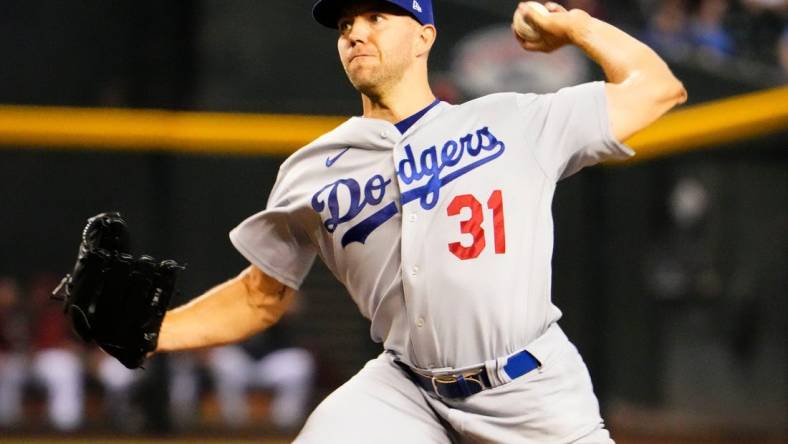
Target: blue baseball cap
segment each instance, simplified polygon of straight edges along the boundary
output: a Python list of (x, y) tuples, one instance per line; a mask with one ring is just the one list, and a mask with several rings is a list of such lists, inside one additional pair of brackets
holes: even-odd
[[(337, 24), (342, 6), (348, 4), (353, 3), (354, 0), (319, 0), (313, 5), (312, 14), (316, 21), (322, 25), (330, 28), (337, 29)], [(400, 8), (409, 14), (416, 20), (423, 25), (430, 24), (434, 25), (432, 2), (431, 0), (380, 0), (394, 5)]]

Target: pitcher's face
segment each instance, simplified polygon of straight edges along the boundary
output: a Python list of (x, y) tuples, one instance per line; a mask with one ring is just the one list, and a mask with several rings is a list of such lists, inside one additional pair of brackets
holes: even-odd
[(352, 5), (343, 11), (338, 22), (339, 35), (338, 42), (339, 56), (347, 76), (356, 89), (369, 96), (373, 96), (388, 84), (396, 83), (416, 60), (414, 47), (421, 25), (404, 11), (385, 2), (375, 1), (366, 1)]

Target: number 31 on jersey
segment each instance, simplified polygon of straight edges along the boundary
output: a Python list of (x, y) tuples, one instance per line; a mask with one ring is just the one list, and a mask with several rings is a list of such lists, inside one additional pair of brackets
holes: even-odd
[[(460, 222), (460, 233), (472, 236), (472, 241), (471, 245), (464, 245), (460, 241), (448, 243), (448, 250), (461, 260), (476, 259), (486, 247), (487, 243), (485, 236), (485, 230), (481, 227), (485, 217), (485, 210), (477, 198), (470, 194), (463, 194), (455, 197), (447, 207), (447, 216), (458, 216), (463, 208), (470, 208), (470, 217)], [(487, 209), (492, 213), (494, 245), (495, 254), (504, 254), (506, 249), (503, 201), (501, 190), (494, 190), (487, 200)]]

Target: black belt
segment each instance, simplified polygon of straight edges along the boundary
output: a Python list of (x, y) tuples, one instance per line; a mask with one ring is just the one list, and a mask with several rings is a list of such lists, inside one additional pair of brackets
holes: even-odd
[[(404, 370), (412, 380), (425, 390), (442, 398), (451, 399), (465, 398), (492, 387), (486, 368), (484, 367), (474, 371), (452, 374), (430, 376), (420, 373), (401, 361), (395, 360), (396, 364)], [(503, 368), (504, 372), (513, 380), (530, 372), (540, 366), (539, 361), (529, 352), (524, 350), (508, 358)]]

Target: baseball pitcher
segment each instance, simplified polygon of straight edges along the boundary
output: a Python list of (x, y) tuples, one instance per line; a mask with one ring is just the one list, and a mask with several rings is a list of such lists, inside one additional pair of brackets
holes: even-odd
[(512, 93), (494, 94), (456, 105), (436, 100), (428, 82), (428, 56), (437, 36), (431, 0), (319, 0), (311, 10), (318, 24), (337, 29), (337, 50), (347, 76), (361, 96), (363, 112), (299, 150), (283, 163), (265, 209), (249, 217), (230, 233), (231, 242), (251, 263), (242, 273), (183, 306), (165, 313), (156, 349), (157, 353), (232, 343), (259, 332), (277, 321), (302, 283), (317, 255), (345, 286), (362, 314), (371, 321), (371, 337), (383, 345), (383, 352), (316, 407), (295, 443), (612, 443), (602, 419), (589, 375), (581, 357), (557, 324), (562, 312), (551, 302), (551, 259), (553, 244), (552, 200), (557, 181), (602, 160), (634, 155), (622, 142), (686, 99), (686, 91), (667, 66), (651, 49), (622, 31), (579, 10), (568, 11), (556, 3), (522, 3), (517, 7), (512, 31), (525, 50), (549, 52), (565, 45), (575, 45), (604, 70), (606, 81), (579, 85), (544, 95)]

